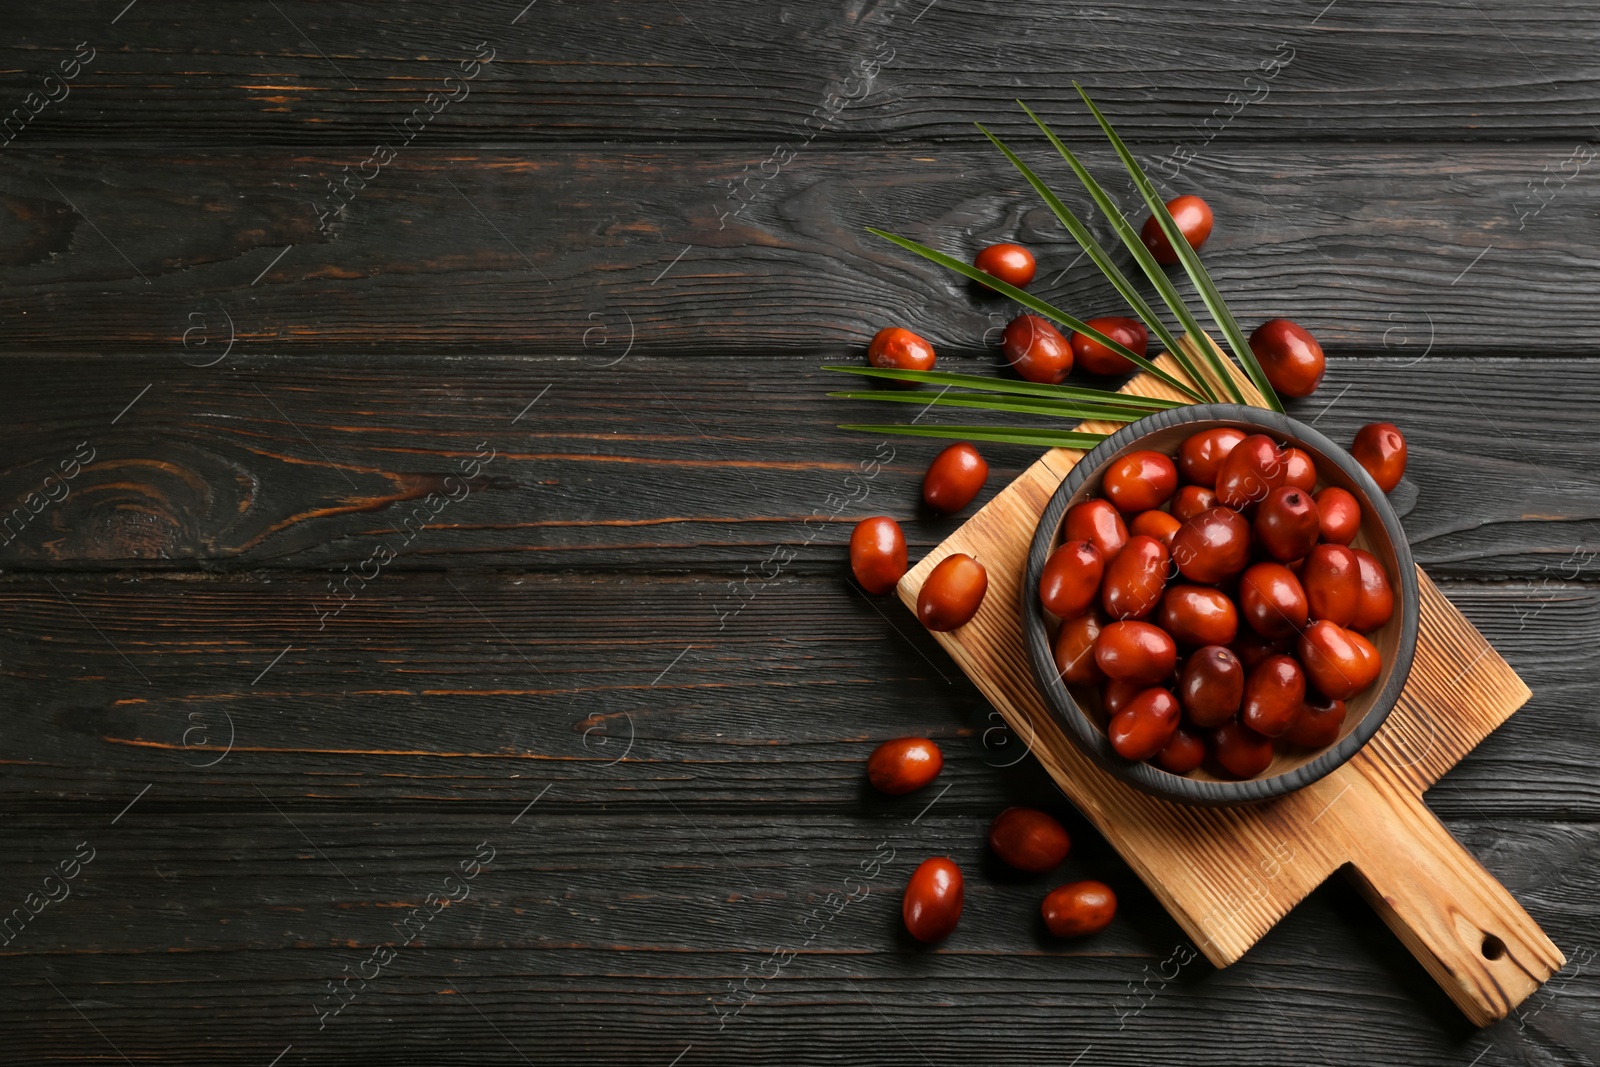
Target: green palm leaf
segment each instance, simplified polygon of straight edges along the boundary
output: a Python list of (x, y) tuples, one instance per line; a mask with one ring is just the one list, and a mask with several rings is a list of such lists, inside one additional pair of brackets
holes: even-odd
[[(1019, 99), (1018, 103), (1045, 135), (1072, 169), (1099, 208), (1186, 332), (1192, 337), (1202, 337), (1202, 329), (1171, 280), (1116, 204), (1076, 157), (1040, 117)], [(1230, 373), (1218, 362), (1214, 350), (1208, 345), (1201, 345), (1202, 350), (1217, 377), (1237, 402), (1243, 403), (1245, 399)], [(1174, 339), (1167, 342), (1173, 350), (1180, 348)]]
[(1035, 446), (1085, 449), (1092, 448), (1105, 438), (1105, 434), (1037, 428), (1014, 428), (979, 426), (918, 426), (911, 424), (865, 425), (857, 424), (839, 424), (838, 429), (875, 434), (886, 434), (961, 440), (974, 440)]
[[(871, 377), (944, 386), (932, 399), (914, 392), (837, 392), (829, 395), (846, 398), (1042, 415), (1071, 419), (1127, 422), (1184, 404), (1217, 399), (1216, 382), (1241, 404), (1246, 399), (1229, 361), (1204, 332), (1169, 277), (1109, 195), (1039, 116), (1018, 101), (1073, 171), (1186, 333), (1181, 339), (1169, 329), (1082, 222), (1011, 149), (979, 123), (979, 127), (1032, 186), (1127, 303), (1143, 319), (1196, 387), (1190, 387), (1143, 357), (1053, 305), (953, 257), (897, 235), (869, 227), (869, 232), (983, 285), (1029, 310), (1093, 339), (1190, 399), (1175, 401), (1075, 386), (1047, 385), (966, 374), (853, 366), (830, 366), (825, 369)], [(1182, 235), (1146, 173), (1081, 86), (1076, 86), (1175, 252), (1237, 360), (1270, 408), (1284, 410), (1234, 317), (1195, 252)], [(1103, 440), (1106, 434), (1035, 427), (947, 426), (905, 424), (846, 424), (839, 428), (859, 432), (1087, 449)], [(1202, 375), (1192, 357), (1198, 357), (1212, 378)]]
[(1052, 305), (966, 263), (914, 241), (868, 226), (868, 231), (937, 264), (974, 280), (1013, 300), (1036, 313), (1059, 322), (1093, 339), (1145, 371), (1199, 402), (1205, 402), (1207, 398), (1113, 339)]
[(1146, 413), (1129, 408), (1068, 401), (1054, 401), (1045, 399), (944, 392), (929, 398), (919, 394), (897, 393), (880, 390), (871, 392), (831, 392), (829, 397), (901, 403), (916, 403), (928, 408), (936, 406), (1048, 415), (1064, 418), (1093, 419), (1127, 423), (1143, 418)]
[(980, 123), (976, 126), (992, 141), (1039, 194), (1123, 298), (1148, 325), (1195, 384), (1213, 401), (1219, 399), (1210, 385), (1196, 370), (1176, 338), (1084, 225), (1042, 180), (1002, 141)]
[(1061, 385), (1052, 385), (985, 376), (948, 372), (903, 370), (851, 365), (825, 365), (821, 369), (884, 379), (960, 387), (996, 393), (1064, 400), (1080, 400), (1105, 405), (1113, 405), (1148, 412), (1185, 406), (1185, 402), (1092, 388)]
[(1261, 368), (1235, 319), (1213, 284), (1198, 255), (1182, 235), (1156, 190), (1126, 146), (1084, 90), (1075, 83), (1077, 89), (1116, 151), (1137, 188), (1160, 226), (1239, 362), (1271, 409), (1282, 412), (1284, 408)]

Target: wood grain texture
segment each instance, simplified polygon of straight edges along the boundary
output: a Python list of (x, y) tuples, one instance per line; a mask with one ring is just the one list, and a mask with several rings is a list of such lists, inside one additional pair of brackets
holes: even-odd
[[(0, 564), (11, 570), (78, 568), (156, 569), (357, 568), (383, 544), (403, 549), (385, 572), (477, 565), (526, 569), (720, 568), (736, 581), (760, 584), (774, 573), (837, 574), (851, 523), (868, 514), (902, 519), (914, 558), (944, 539), (962, 520), (930, 516), (919, 505), (920, 478), (940, 441), (880, 440), (836, 429), (837, 422), (909, 419), (916, 411), (827, 398), (852, 380), (819, 369), (831, 356), (743, 361), (640, 358), (636, 353), (610, 368), (554, 358), (273, 359), (239, 350), (218, 366), (200, 370), (175, 358), (11, 357), (14, 384), (0, 398), (9, 449), (0, 459)], [(1548, 381), (1517, 360), (1422, 360), (1334, 360), (1324, 392), (1290, 409), (1340, 442), (1372, 419), (1398, 418), (1408, 436), (1419, 503), (1404, 521), (1416, 558), (1434, 575), (1559, 583), (1593, 577), (1600, 524), (1600, 450), (1589, 411), (1600, 403), (1600, 369), (1583, 360), (1539, 365), (1562, 378), (1563, 402), (1552, 405)], [(484, 442), (497, 451), (468, 497), (435, 510), (426, 497), (461, 490), (444, 484)], [(993, 474), (980, 504), (1036, 458), (1037, 449), (986, 447)], [(65, 489), (46, 481), (83, 443), (95, 454)], [(975, 361), (950, 364), (979, 373), (990, 368)], [(927, 419), (962, 419), (935, 410)]]
[[(1059, 484), (1085, 453), (1053, 448), (908, 572), (898, 585), (899, 597), (914, 613), (920, 589), (937, 563), (955, 552), (982, 560), (989, 574), (987, 593), (973, 619), (954, 631), (934, 635), (1018, 734), (1032, 738), (1034, 754), (1060, 787), (1119, 851), (1215, 965), (1232, 964), (1334, 870), (1350, 865), (1386, 920), (1472, 1022), (1481, 1026), (1503, 1019), (1567, 961), (1522, 907), (1457, 844), (1420, 802), (1422, 791), (1525, 703), (1531, 693), (1510, 667), (1417, 569), (1422, 591), (1417, 649), (1405, 690), (1373, 740), (1326, 777), (1273, 801), (1215, 809), (1158, 799), (1110, 775), (1069, 739), (1041, 696), (1026, 654), (1020, 605), (1027, 557), (1041, 516)], [(1149, 374), (1139, 374), (1125, 388), (1132, 393), (1177, 399), (1181, 394)], [(1184, 373), (1165, 353), (1155, 362), (1176, 378)], [(1116, 427), (1091, 420), (1082, 429), (1104, 433)], [(1247, 398), (1262, 399), (1235, 370)]]
[[(1048, 802), (1074, 833), (1074, 855), (1052, 876), (1020, 877), (994, 869), (982, 842), (990, 812), (947, 810), (956, 789), (914, 824), (923, 796), (892, 798), (878, 811), (754, 813), (661, 810), (613, 820), (593, 805), (545, 807), (564, 792), (559, 783), (514, 826), (519, 798), (451, 814), (280, 798), (283, 816), (265, 806), (202, 808), (151, 792), (112, 828), (113, 811), (9, 817), (0, 828), (0, 881), (20, 892), (85, 839), (97, 850), (64, 901), (47, 906), (0, 954), (11, 981), (10, 1053), (23, 1063), (119, 1062), (105, 1038), (135, 1061), (262, 1065), (294, 1043), (284, 1062), (318, 1063), (358, 1044), (365, 1060), (491, 1064), (536, 1062), (667, 1063), (693, 1043), (685, 1062), (921, 1062), (917, 1054), (976, 1062), (1044, 1054), (1064, 1064), (1093, 1044), (1088, 1061), (1136, 1065), (1154, 1049), (1186, 1047), (1186, 1062), (1226, 1067), (1249, 1057), (1363, 1067), (1374, 1062), (1462, 1066), (1488, 1047), (1496, 1062), (1593, 1065), (1599, 1000), (1587, 955), (1499, 1027), (1475, 1035), (1355, 892), (1338, 878), (1319, 889), (1253, 952), (1247, 966), (1214, 971), (1103, 841), (1063, 801)], [(1451, 824), (1568, 944), (1592, 945), (1600, 930), (1582, 874), (1600, 844), (1596, 826), (1473, 818)], [(464, 900), (445, 909), (348, 1008), (319, 1032), (316, 1007), (347, 964), (354, 973), (376, 944), (398, 945), (393, 925), (483, 840), (497, 851)], [(899, 881), (927, 854), (951, 854), (970, 872), (968, 906), (958, 936), (934, 952), (909, 947), (898, 929)], [(1090, 942), (1049, 939), (1036, 919), (1039, 897), (1060, 879), (1105, 878), (1123, 902), (1117, 922)], [(882, 874), (826, 924), (799, 925), (846, 890), (845, 881), (885, 841), (895, 852)], [(775, 980), (763, 963), (776, 946), (802, 949)], [(718, 1012), (733, 1013), (747, 981), (751, 1003), (722, 1026)]]
[[(1227, 138), (1269, 138), (1285, 132), (1346, 140), (1590, 138), (1600, 67), (1587, 45), (1600, 31), (1591, 5), (1563, 0), (1531, 10), (1507, 0), (1481, 0), (1468, 8), (1424, 0), (1351, 8), (1308, 0), (1248, 13), (1141, 1), (1110, 8), (1066, 8), (1041, 0), (1008, 4), (1002, 18), (984, 0), (913, 0), (753, 7), (735, 0), (683, 0), (675, 5), (505, 1), (459, 7), (294, 1), (277, 5), (186, 0), (89, 13), (45, 7), (17, 13), (0, 58), (0, 97), (16, 104), (85, 39), (100, 51), (59, 106), (47, 108), (25, 132), (29, 139), (85, 141), (102, 135), (203, 148), (245, 144), (352, 143), (366, 148), (421, 103), (485, 40), (497, 54), (468, 97), (448, 109), (428, 135), (445, 144), (613, 139), (690, 141), (804, 136), (808, 117), (830, 138), (921, 143), (970, 136), (970, 122), (1020, 94), (1057, 110), (1077, 103), (1070, 82), (1083, 79), (1128, 133), (1187, 140), (1235, 96), (1252, 101), (1226, 129)], [(888, 56), (876, 79), (852, 80), (858, 62)], [(1073, 105), (1067, 131), (1086, 134), (1093, 124)], [(854, 100), (827, 123), (830, 93)], [(1020, 116), (998, 116), (1003, 128), (1018, 128)], [(1274, 57), (1287, 65), (1263, 82)]]
[[(1034, 290), (1082, 317), (1119, 312), (1120, 300), (1004, 158), (973, 131), (958, 144), (917, 150), (808, 148), (780, 166), (767, 162), (772, 147), (541, 151), (408, 149), (352, 193), (343, 219), (324, 231), (317, 218), (332, 202), (327, 185), (367, 155), (320, 150), (184, 154), (147, 149), (7, 149), (0, 170), (0, 222), (18, 237), (0, 262), (0, 313), (11, 350), (143, 349), (205, 365), (232, 335), (242, 352), (487, 350), (570, 355), (603, 366), (634, 342), (636, 353), (761, 355), (850, 349), (890, 322), (914, 327), (946, 354), (985, 352), (1011, 313), (1006, 303), (979, 297), (959, 278), (865, 233), (867, 225), (889, 228), (966, 257), (990, 241), (1022, 239), (1040, 255), (1042, 275)], [(1188, 166), (1173, 192), (1203, 189), (1219, 222), (1205, 249), (1207, 265), (1244, 327), (1283, 315), (1309, 327), (1331, 351), (1417, 358), (1429, 353), (1595, 355), (1600, 313), (1585, 296), (1600, 244), (1600, 184), (1565, 162), (1574, 146), (1354, 147), (1292, 142), (1228, 147)], [(1078, 211), (1090, 204), (1037, 132), (1014, 142)], [(1108, 182), (1120, 172), (1112, 154), (1090, 141), (1085, 161)], [(1120, 184), (1112, 189), (1136, 218), (1145, 212)], [(1110, 248), (1118, 244), (1098, 216), (1091, 227)]]
[[(14, 577), (0, 584), (0, 671), (27, 700), (28, 712), (0, 719), (1, 794), (6, 812), (60, 812), (85, 806), (110, 818), (145, 787), (178, 807), (263, 805), (258, 788), (277, 802), (470, 810), (509, 802), (526, 780), (557, 781), (550, 806), (630, 811), (792, 811), (918, 811), (916, 797), (888, 808), (865, 787), (862, 766), (874, 745), (890, 737), (925, 734), (945, 748), (947, 803), (988, 819), (1023, 782), (1040, 804), (1056, 795), (1025, 746), (930, 638), (892, 605), (852, 593), (843, 576), (786, 576), (757, 589), (724, 624), (716, 608), (732, 599), (728, 574), (634, 575), (590, 572), (475, 574), (388, 572), (320, 632), (315, 610), (329, 594), (324, 580), (299, 575)], [(1600, 777), (1587, 753), (1600, 743), (1590, 681), (1600, 662), (1600, 595), (1591, 584), (1449, 585), (1449, 597), (1530, 682), (1534, 700), (1427, 794), (1431, 806), (1448, 819), (1600, 821)], [(1410, 754), (1425, 760), (1434, 740), (1427, 733)]]
[[(0, 547), (0, 671), (11, 700), (0, 724), (0, 919), (80, 840), (101, 850), (71, 892), (5, 945), (4, 1059), (18, 1062), (608, 1064), (1020, 1063), (1597, 1064), (1594, 889), (1600, 798), (1592, 692), (1600, 644), (1593, 409), (1595, 207), (1590, 151), (1597, 15), (1585, 4), (1434, 3), (1066, 7), (1041, 0), (750, 5), (728, 0), (364, 4), (339, 0), (100, 0), (8, 7), (0, 43), (0, 401), (0, 521), (87, 442), (97, 457)], [(846, 479), (878, 443), (831, 429), (875, 410), (827, 400), (819, 364), (849, 357), (888, 318), (933, 336), (946, 365), (971, 370), (1004, 312), (861, 234), (881, 223), (963, 250), (1018, 235), (1044, 254), (1046, 290), (1084, 314), (1108, 310), (1075, 251), (969, 124), (983, 118), (1034, 161), (1038, 145), (1009, 100), (1037, 102), (1101, 174), (1115, 169), (1070, 88), (1085, 81), (1171, 191), (1203, 191), (1220, 209), (1208, 261), (1245, 322), (1284, 313), (1312, 327), (1336, 356), (1329, 387), (1300, 412), (1341, 440), (1370, 418), (1403, 419), (1422, 500), (1406, 522), (1430, 574), (1536, 690), (1532, 702), (1430, 790), (1427, 803), (1553, 936), (1572, 962), (1506, 1022), (1476, 1033), (1346, 880), (1329, 879), (1233, 969), (1169, 965), (1196, 949), (926, 633), (842, 580), (843, 541), (857, 508), (903, 516), (917, 556), (960, 524), (917, 514), (916, 482), (937, 444), (905, 444), (858, 501)], [(502, 845), (497, 863), (324, 1032), (316, 1004), (475, 843)], [(903, 862), (950, 854), (968, 871), (969, 906), (957, 939), (932, 952), (907, 943), (896, 918)], [(987, 820), (1013, 802), (1053, 809), (1073, 833), (1074, 855), (1049, 879), (1001, 872), (981, 844)], [(496, 56), (323, 231), (315, 199), (402, 131), (482, 41)], [(861, 766), (876, 741), (920, 732), (944, 746), (943, 793), (883, 799), (864, 787)], [(1033, 918), (1049, 884), (1103, 877), (1123, 901), (1114, 925), (1089, 943), (1050, 941)], [(884, 875), (764, 987), (754, 974), (885, 840), (900, 850)], [(411, 519), (425, 527), (324, 631), (312, 607)], [(468, 496), (424, 523), (413, 512), (482, 440), (499, 444), (515, 431)], [(64, 100), (17, 120), (81, 41), (96, 50)], [(990, 496), (1037, 453), (995, 448)], [(747, 981), (753, 1004), (720, 1026)]]

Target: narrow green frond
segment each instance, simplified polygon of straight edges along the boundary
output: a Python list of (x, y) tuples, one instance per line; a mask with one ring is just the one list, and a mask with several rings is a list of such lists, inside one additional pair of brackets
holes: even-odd
[(1047, 185), (1006, 145), (980, 122), (977, 127), (994, 143), (1037, 192), (1126, 302), (1150, 327), (1152, 331), (1195, 384), (1213, 401), (1219, 399), (1210, 385), (1196, 370), (1174, 336), (1085, 226)]
[(838, 429), (874, 434), (885, 434), (960, 440), (983, 441), (1045, 447), (1062, 447), (1078, 449), (1089, 449), (1100, 443), (1107, 435), (1101, 434), (1043, 429), (976, 426), (918, 426), (910, 424), (864, 425), (856, 424), (839, 424)]
[(1207, 398), (1115, 340), (1052, 305), (962, 261), (911, 240), (868, 226), (868, 231), (922, 257), (985, 285), (1040, 315), (1064, 324), (1074, 331), (1082, 333), (1198, 402), (1206, 402)]
[[(1111, 197), (1042, 119), (1019, 100), (1019, 104), (1050, 141), (1074, 172), (1161, 297), (1178, 320), (1184, 331), (1191, 336), (1200, 336), (1204, 331), (1166, 273)], [(1244, 403), (1244, 396), (1238, 389), (1231, 373), (1218, 364), (1214, 351), (1207, 345), (1202, 349), (1214, 373), (1236, 402)], [(1174, 339), (1167, 343), (1174, 348), (1179, 347)]]
[(1234, 355), (1271, 408), (1281, 413), (1283, 406), (1261, 368), (1234, 317), (1214, 285), (1197, 254), (1180, 232), (1153, 184), (1107, 120), (1080, 85), (1075, 85), (1117, 153), (1219, 327)]
[(825, 365), (821, 369), (884, 379), (951, 386), (1004, 394), (1063, 400), (1079, 400), (1149, 412), (1185, 406), (1185, 402), (1087, 387), (1052, 385), (985, 376), (948, 372), (903, 370), (853, 365)]
[(914, 393), (897, 393), (885, 390), (864, 392), (831, 392), (830, 397), (884, 402), (921, 404), (925, 407), (955, 407), (1051, 416), (1081, 421), (1094, 419), (1124, 423), (1136, 421), (1144, 416), (1141, 412), (1125, 408), (1070, 401), (1053, 401), (1035, 398), (984, 395), (962, 392), (945, 392), (930, 397)]

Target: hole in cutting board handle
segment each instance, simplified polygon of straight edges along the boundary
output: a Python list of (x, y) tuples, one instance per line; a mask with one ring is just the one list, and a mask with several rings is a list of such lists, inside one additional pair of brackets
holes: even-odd
[(1484, 958), (1492, 961), (1500, 959), (1505, 956), (1507, 950), (1504, 941), (1492, 934), (1485, 934), (1481, 947), (1481, 951)]

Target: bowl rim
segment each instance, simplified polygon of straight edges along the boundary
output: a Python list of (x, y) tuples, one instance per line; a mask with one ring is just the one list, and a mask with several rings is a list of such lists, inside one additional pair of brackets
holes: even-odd
[[(1319, 780), (1349, 760), (1376, 734), (1397, 702), (1411, 671), (1419, 626), (1420, 590), (1414, 561), (1398, 517), (1384, 493), (1348, 451), (1311, 426), (1269, 409), (1237, 404), (1198, 404), (1163, 410), (1126, 425), (1105, 438), (1078, 461), (1056, 489), (1040, 517), (1030, 545), (1021, 592), (1024, 642), (1032, 671), (1047, 709), (1075, 746), (1108, 773), (1148, 794), (1182, 803), (1217, 806), (1254, 803), (1286, 795)], [(1154, 433), (1194, 423), (1211, 423), (1271, 434), (1296, 445), (1308, 445), (1335, 464), (1363, 490), (1363, 508), (1377, 518), (1395, 553), (1399, 574), (1392, 577), (1398, 588), (1397, 607), (1401, 614), (1400, 639), (1385, 682), (1364, 717), (1350, 733), (1308, 763), (1271, 777), (1229, 782), (1196, 780), (1168, 772), (1143, 761), (1130, 761), (1116, 754), (1107, 736), (1077, 704), (1056, 668), (1045, 613), (1037, 597), (1038, 583), (1066, 510), (1079, 490), (1111, 460)]]

